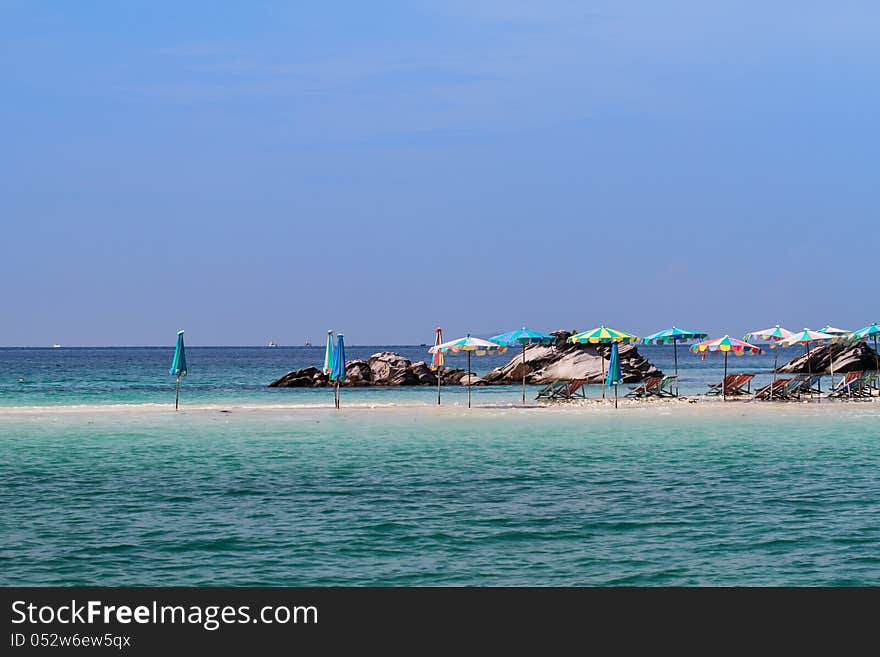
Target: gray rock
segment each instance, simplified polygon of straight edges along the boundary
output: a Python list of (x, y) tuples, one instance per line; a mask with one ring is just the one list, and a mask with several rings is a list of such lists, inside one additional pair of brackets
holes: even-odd
[[(412, 362), (398, 354), (391, 352), (380, 352), (371, 356), (368, 360), (355, 360), (346, 362), (346, 380), (342, 382), (341, 386), (394, 386), (437, 385), (437, 374), (431, 371), (424, 361)], [(277, 380), (269, 384), (269, 387), (319, 387), (333, 384), (328, 376), (316, 367), (309, 367), (289, 372)], [(440, 372), (443, 385), (458, 385), (465, 374), (464, 370), (445, 367)]]
[[(514, 384), (522, 381), (522, 374), (525, 369), (527, 383), (544, 384), (557, 380), (586, 379), (588, 383), (601, 383), (603, 379), (603, 362), (606, 369), (612, 346), (603, 344), (595, 345), (570, 344), (564, 341), (573, 333), (566, 331), (556, 331), (550, 334), (557, 336), (557, 343), (549, 345), (534, 344), (526, 348), (524, 365), (521, 349), (516, 352), (508, 363), (484, 375), (482, 382), (488, 384)], [(638, 382), (650, 376), (661, 376), (662, 372), (639, 353), (637, 347), (631, 344), (619, 344), (619, 351), (623, 379), (625, 383)]]
[[(877, 354), (871, 346), (864, 342), (851, 343), (843, 342), (812, 346), (809, 352), (809, 367), (807, 354), (802, 353), (777, 369), (779, 373), (830, 373), (832, 358), (834, 362), (834, 374), (855, 371), (875, 370)], [(790, 351), (799, 347), (785, 348)]]

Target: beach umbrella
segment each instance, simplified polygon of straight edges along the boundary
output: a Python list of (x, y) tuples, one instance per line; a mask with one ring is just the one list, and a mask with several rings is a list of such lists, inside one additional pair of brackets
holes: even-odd
[(798, 344), (804, 345), (807, 358), (808, 377), (812, 375), (810, 360), (809, 361), (810, 348), (813, 343), (820, 343), (838, 340), (839, 338), (830, 334), (818, 331), (815, 331), (805, 328), (803, 330), (794, 334), (788, 338), (779, 341), (772, 346), (789, 347)]
[(504, 346), (509, 347), (518, 345), (522, 345), (522, 362), (523, 366), (522, 387), (522, 401), (525, 405), (526, 397), (526, 380), (525, 355), (526, 347), (530, 344), (550, 344), (555, 343), (556, 337), (549, 334), (532, 331), (523, 327), (521, 329), (508, 332), (491, 338), (491, 341)]
[(869, 338), (873, 338), (875, 354), (875, 371), (880, 373), (880, 354), (878, 354), (878, 336), (880, 336), (880, 326), (876, 322), (872, 324), (852, 333), (851, 337), (854, 339), (863, 340)]
[(619, 350), (618, 343), (614, 342), (611, 347), (611, 351), (607, 376), (605, 380), (605, 385), (614, 386), (615, 394), (615, 409), (618, 405), (618, 393), (619, 385), (623, 379), (620, 365)]
[[(783, 328), (778, 324), (771, 328), (754, 331), (748, 333), (744, 336), (744, 340), (762, 341), (774, 343), (792, 336), (793, 332)], [(775, 384), (777, 377), (778, 355), (778, 351), (774, 351), (773, 384), (770, 389), (770, 399), (772, 401)]]
[(335, 389), (334, 393), (335, 407), (340, 409), (340, 382), (346, 379), (344, 340), (342, 332), (337, 337), (336, 346), (334, 350), (332, 368), (329, 376), (331, 381), (335, 382)]
[[(441, 369), (444, 363), (444, 355), (442, 351), (438, 350), (433, 353), (430, 368), (430, 370), (437, 373), (437, 396), (438, 406), (441, 402)], [(438, 346), (442, 344), (442, 329), (438, 326), (435, 330), (436, 334), (435, 342), (435, 346)]]
[(334, 350), (333, 337), (333, 331), (328, 329), (326, 343), (324, 364), (322, 370), (325, 375), (329, 375), (332, 371), (333, 365)]
[(758, 347), (744, 341), (733, 338), (728, 335), (713, 340), (709, 340), (695, 344), (690, 347), (691, 351), (698, 353), (704, 358), (708, 353), (721, 351), (724, 355), (724, 378), (722, 381), (722, 392), (723, 398), (726, 402), (726, 383), (728, 367), (728, 354), (732, 352), (737, 356), (742, 356), (746, 354), (756, 355), (764, 352)]
[(707, 333), (692, 331), (673, 326), (672, 328), (663, 330), (643, 338), (643, 342), (649, 344), (662, 344), (672, 342), (674, 346), (674, 363), (676, 379), (676, 396), (678, 396), (678, 375), (677, 352), (677, 344), (680, 342), (686, 342), (692, 340), (701, 340), (708, 337)]
[(181, 377), (187, 374), (187, 368), (184, 343), (184, 330), (180, 330), (177, 334), (177, 341), (173, 357), (171, 366), (169, 371), (172, 376), (176, 376), (175, 410), (178, 410), (179, 404), (179, 390)]
[(463, 352), (467, 353), (467, 371), (468, 381), (467, 385), (468, 401), (468, 407), (471, 408), (471, 382), (470, 378), (471, 354), (473, 353), (478, 356), (482, 356), (492, 352), (504, 353), (508, 347), (480, 338), (472, 337), (469, 333), (466, 337), (435, 345), (429, 349), (429, 353), (433, 354), (439, 352), (445, 354), (451, 353), (456, 354)]
[(830, 326), (831, 325), (827, 325), (818, 331), (824, 333), (840, 338), (844, 338), (848, 337), (853, 333), (851, 331)]
[[(596, 344), (621, 343), (619, 342), (633, 343), (639, 340), (638, 336), (602, 326), (573, 335), (566, 340), (570, 343), (587, 344)], [(604, 383), (605, 371), (605, 362), (603, 357), (602, 361), (603, 373), (603, 381), (602, 396), (605, 397), (605, 387)]]

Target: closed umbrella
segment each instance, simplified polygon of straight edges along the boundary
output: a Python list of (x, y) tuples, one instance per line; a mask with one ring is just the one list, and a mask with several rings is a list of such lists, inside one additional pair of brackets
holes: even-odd
[(322, 370), (325, 375), (329, 375), (332, 371), (333, 366), (334, 346), (333, 330), (328, 330), (326, 343), (324, 364)]
[(172, 376), (176, 376), (175, 410), (178, 410), (179, 404), (179, 392), (181, 377), (187, 374), (187, 367), (184, 343), (184, 330), (180, 330), (177, 334), (177, 341), (173, 357), (171, 366), (169, 371)]
[(338, 410), (340, 407), (340, 384), (346, 378), (345, 361), (344, 338), (341, 332), (337, 337), (336, 345), (333, 356), (333, 362), (330, 374), (331, 381), (335, 382), (335, 389), (334, 394), (335, 406)]
[(486, 340), (481, 338), (473, 337), (468, 334), (466, 337), (435, 345), (429, 349), (429, 353), (433, 354), (439, 351), (444, 354), (450, 353), (455, 354), (462, 352), (467, 353), (467, 371), (468, 381), (467, 385), (468, 401), (468, 407), (471, 408), (471, 381), (470, 376), (471, 358), (471, 354), (474, 353), (479, 357), (491, 352), (505, 353), (507, 347)]
[[(430, 370), (436, 372), (437, 380), (437, 400), (439, 406), (441, 402), (441, 370), (444, 363), (444, 355), (442, 351), (438, 350), (433, 353)], [(443, 341), (442, 338), (442, 329), (438, 326), (435, 330), (436, 334), (435, 342), (435, 346), (441, 345)]]
[[(778, 324), (771, 328), (751, 332), (745, 335), (743, 340), (762, 341), (774, 343), (793, 336), (793, 332), (783, 328)], [(777, 377), (778, 355), (778, 351), (774, 351), (773, 383), (770, 389), (770, 399), (772, 402)]]
[[(598, 344), (619, 343), (624, 342), (629, 343), (633, 343), (639, 340), (638, 336), (621, 331), (601, 326), (600, 327), (572, 335), (567, 340), (566, 342), (582, 344)], [(603, 381), (602, 396), (605, 397), (605, 387), (604, 383), (605, 373), (605, 362), (603, 357), (602, 361), (603, 373)]]
[(653, 343), (658, 344), (662, 344), (672, 342), (674, 346), (674, 364), (676, 379), (676, 396), (678, 396), (678, 375), (677, 352), (677, 344), (680, 342), (686, 342), (692, 340), (701, 340), (708, 337), (707, 333), (700, 332), (683, 329), (674, 326), (643, 338), (643, 342), (649, 344)]
[(698, 343), (691, 346), (691, 351), (699, 353), (704, 359), (707, 353), (716, 352), (722, 352), (724, 355), (724, 377), (722, 381), (722, 393), (724, 401), (726, 402), (728, 361), (728, 354), (733, 353), (737, 356), (748, 354), (754, 355), (763, 353), (762, 349), (744, 341), (733, 338), (728, 335), (723, 336), (723, 337)]
[(614, 386), (615, 394), (615, 408), (618, 408), (618, 395), (619, 385), (622, 381), (622, 375), (620, 363), (618, 343), (614, 342), (611, 347), (611, 351), (607, 376), (605, 380), (605, 385)]
[(522, 345), (522, 362), (523, 366), (522, 385), (522, 403), (525, 404), (526, 398), (526, 378), (525, 355), (526, 347), (530, 344), (551, 344), (556, 341), (556, 337), (549, 334), (532, 331), (523, 327), (523, 328), (505, 333), (491, 338), (491, 341), (504, 346), (509, 347), (518, 345)]

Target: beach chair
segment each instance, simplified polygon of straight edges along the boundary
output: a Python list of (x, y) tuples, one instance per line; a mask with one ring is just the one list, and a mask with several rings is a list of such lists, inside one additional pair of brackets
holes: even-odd
[(649, 377), (636, 386), (631, 386), (631, 390), (625, 397), (632, 398), (639, 398), (652, 396), (660, 387), (664, 377), (656, 377)]
[(718, 396), (724, 394), (724, 387), (726, 383), (726, 396), (737, 396), (750, 395), (750, 381), (754, 378), (754, 374), (743, 373), (739, 374), (728, 375), (721, 383), (708, 385), (710, 389), (707, 395), (714, 396)]
[(878, 390), (878, 394), (880, 394), (880, 374), (875, 371), (873, 372), (866, 372), (864, 376), (864, 392), (866, 397), (872, 396), (874, 390)]
[(859, 396), (864, 382), (865, 374), (861, 371), (846, 372), (843, 379), (836, 384), (834, 388), (829, 392), (828, 396), (832, 398), (851, 398)]
[(555, 400), (568, 400), (580, 398), (586, 399), (586, 391), (583, 386), (587, 383), (585, 379), (574, 379), (569, 381), (561, 380), (552, 382), (538, 393), (536, 399)]
[(744, 373), (739, 375), (734, 384), (732, 389), (728, 388), (727, 395), (740, 396), (747, 396), (751, 394), (750, 387), (751, 382), (755, 375)]
[(736, 374), (729, 374), (722, 382), (715, 384), (708, 384), (709, 391), (705, 394), (709, 396), (715, 396), (722, 395), (725, 387), (727, 388), (728, 395), (734, 384), (738, 379), (740, 375)]
[(785, 395), (791, 399), (800, 399), (802, 396), (820, 392), (817, 387), (822, 375), (818, 374), (814, 375), (801, 374), (790, 380), (784, 389)]
[(663, 398), (674, 397), (678, 397), (678, 388), (677, 384), (678, 380), (678, 375), (665, 375), (662, 380), (657, 391), (657, 396)]
[(786, 385), (794, 379), (791, 378), (779, 378), (772, 382), (755, 391), (753, 398), (757, 400), (782, 400), (789, 399), (785, 392)]

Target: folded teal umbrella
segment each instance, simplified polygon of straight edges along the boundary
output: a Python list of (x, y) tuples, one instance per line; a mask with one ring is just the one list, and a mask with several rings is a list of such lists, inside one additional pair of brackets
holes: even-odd
[[(525, 351), (528, 344), (550, 344), (555, 343), (556, 337), (552, 335), (529, 330), (524, 327), (523, 328), (505, 333), (494, 337), (489, 340), (503, 346), (508, 347), (522, 345), (522, 362), (525, 367)], [(522, 401), (525, 405), (526, 389), (526, 377), (525, 368), (523, 366), (522, 388)]]
[(337, 335), (337, 343), (333, 355), (333, 362), (331, 371), (329, 376), (331, 381), (335, 381), (335, 405), (337, 409), (340, 407), (340, 382), (346, 379), (345, 362), (345, 354), (343, 333)]
[(171, 375), (177, 377), (176, 382), (175, 410), (177, 410), (179, 405), (179, 389), (181, 377), (187, 374), (187, 368), (184, 343), (184, 330), (180, 330), (177, 335), (177, 342), (171, 366), (169, 371)]
[(619, 385), (623, 380), (620, 362), (618, 343), (613, 341), (612, 345), (607, 375), (605, 382), (606, 386), (613, 386), (615, 391), (615, 408), (617, 408), (618, 402), (618, 391)]
[(327, 330), (327, 339), (326, 343), (324, 365), (322, 370), (325, 375), (329, 375), (332, 371), (334, 350), (333, 341), (333, 330)]

